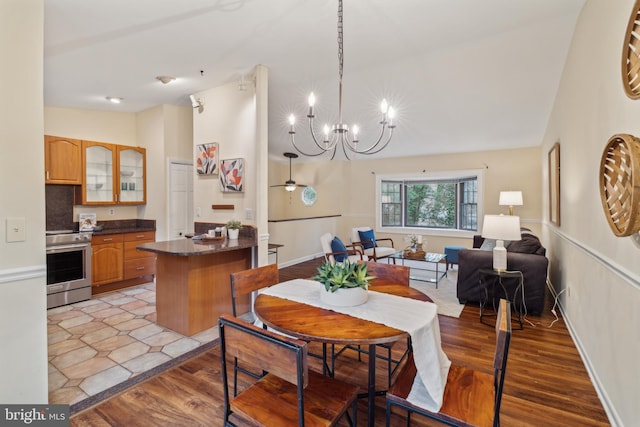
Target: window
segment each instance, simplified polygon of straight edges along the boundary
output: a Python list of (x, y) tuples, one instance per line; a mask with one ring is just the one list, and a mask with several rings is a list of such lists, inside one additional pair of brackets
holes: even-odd
[(402, 177), (394, 176), (378, 176), (379, 223), (382, 228), (397, 228), (451, 230), (470, 231), (474, 232), (478, 230), (478, 221), (480, 206), (479, 182), (482, 178), (482, 171), (472, 170)]

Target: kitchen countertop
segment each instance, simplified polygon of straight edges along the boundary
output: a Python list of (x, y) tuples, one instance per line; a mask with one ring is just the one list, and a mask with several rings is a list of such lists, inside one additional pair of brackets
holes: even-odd
[(241, 236), (236, 240), (223, 239), (217, 240), (203, 240), (183, 239), (141, 244), (136, 247), (137, 249), (161, 254), (175, 256), (194, 256), (211, 254), (242, 249), (251, 248), (257, 246), (257, 240), (252, 237)]
[(106, 235), (113, 234), (130, 233), (141, 232), (152, 231), (156, 231), (155, 227), (124, 227), (122, 228), (104, 229), (100, 231), (92, 231), (91, 233), (94, 235)]

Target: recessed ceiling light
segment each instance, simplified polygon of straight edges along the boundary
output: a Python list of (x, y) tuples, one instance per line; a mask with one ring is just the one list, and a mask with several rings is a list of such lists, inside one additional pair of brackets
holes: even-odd
[(106, 97), (107, 100), (115, 104), (118, 104), (122, 102), (123, 98), (117, 97)]
[(167, 84), (175, 80), (177, 78), (170, 76), (158, 76), (155, 78), (164, 84)]

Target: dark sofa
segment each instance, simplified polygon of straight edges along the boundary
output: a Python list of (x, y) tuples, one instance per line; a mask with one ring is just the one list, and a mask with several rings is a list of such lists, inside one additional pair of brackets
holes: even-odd
[[(545, 255), (547, 251), (541, 244), (538, 238), (525, 228), (522, 232), (522, 240), (510, 242), (507, 246), (507, 270), (517, 270), (522, 272), (524, 277), (524, 299), (527, 313), (537, 315), (541, 314), (544, 308), (548, 260)], [(478, 270), (483, 268), (492, 270), (493, 260), (492, 250), (485, 250), (479, 249), (485, 240), (479, 236), (474, 236), (474, 249), (461, 250), (458, 255), (459, 257), (457, 287), (457, 296), (460, 303), (473, 302), (480, 302), (484, 295), (480, 287)], [(516, 307), (520, 308), (522, 304), (522, 300), (516, 301)]]

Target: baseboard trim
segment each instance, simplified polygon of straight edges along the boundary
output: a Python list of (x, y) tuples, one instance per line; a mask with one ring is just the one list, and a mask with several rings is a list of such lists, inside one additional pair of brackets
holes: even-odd
[(309, 261), (320, 257), (324, 257), (324, 253), (322, 252), (321, 252), (309, 255), (299, 258), (291, 260), (281, 263), (278, 264), (278, 268), (283, 268), (307, 261)]
[[(573, 326), (570, 319), (566, 315), (564, 308), (559, 301), (558, 306), (560, 311), (572, 339), (585, 366), (585, 368), (600, 400), (610, 422), (613, 427), (623, 427), (624, 425), (608, 396), (588, 357), (586, 355), (586, 351)], [(555, 292), (550, 285), (551, 291), (555, 299)]]

